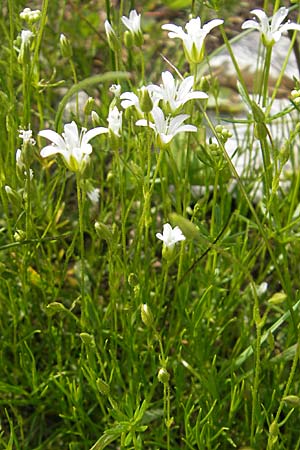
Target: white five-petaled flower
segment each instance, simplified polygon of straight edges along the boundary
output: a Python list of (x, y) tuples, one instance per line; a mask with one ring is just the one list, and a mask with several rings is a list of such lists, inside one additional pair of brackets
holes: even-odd
[(163, 233), (156, 233), (156, 237), (162, 241), (163, 241), (164, 245), (171, 250), (172, 250), (177, 242), (182, 241), (186, 239), (180, 228), (176, 225), (174, 229), (169, 223), (167, 223), (163, 225)]
[(197, 128), (193, 125), (187, 124), (182, 125), (185, 120), (190, 116), (186, 114), (181, 114), (174, 117), (169, 117), (165, 118), (163, 111), (157, 106), (153, 108), (151, 113), (154, 123), (150, 122), (145, 119), (141, 119), (136, 122), (136, 126), (148, 126), (154, 130), (158, 138), (159, 144), (161, 146), (165, 146), (169, 144), (174, 137), (176, 135), (181, 132), (196, 132)]
[(74, 121), (65, 125), (62, 136), (56, 132), (48, 129), (39, 131), (39, 136), (43, 137), (51, 141), (53, 145), (48, 145), (43, 148), (40, 153), (42, 157), (47, 157), (56, 154), (61, 154), (68, 168), (72, 171), (77, 172), (81, 172), (84, 170), (89, 159), (89, 156), (92, 152), (92, 147), (89, 143), (90, 140), (96, 136), (108, 132), (108, 128), (101, 127), (97, 127), (88, 131), (84, 127), (79, 134), (77, 125)]
[(148, 88), (149, 91), (154, 93), (157, 98), (161, 99), (166, 107), (173, 113), (180, 109), (185, 103), (192, 99), (207, 99), (208, 95), (206, 93), (199, 91), (193, 91), (194, 80), (194, 76), (190, 76), (181, 81), (175, 80), (173, 76), (169, 71), (162, 72), (162, 83), (160, 86), (154, 85), (149, 85)]
[(108, 121), (109, 127), (108, 127), (110, 132), (111, 131), (115, 136), (120, 137), (120, 132), (122, 128), (122, 111), (118, 110), (117, 106), (116, 106), (110, 110), (109, 113), (107, 121)]
[(180, 38), (183, 42), (184, 50), (187, 58), (190, 63), (199, 63), (202, 61), (204, 54), (204, 41), (206, 37), (210, 32), (214, 28), (222, 24), (224, 20), (218, 19), (214, 19), (205, 24), (201, 28), (201, 20), (199, 16), (190, 20), (185, 26), (186, 33), (181, 26), (177, 26), (173, 24), (163, 24), (162, 29), (169, 31), (168, 36), (171, 38)]
[(281, 37), (281, 35), (289, 30), (300, 30), (300, 24), (292, 23), (288, 21), (284, 24), (281, 24), (287, 16), (289, 11), (288, 8), (280, 7), (274, 15), (269, 23), (269, 19), (264, 11), (260, 9), (255, 9), (250, 12), (258, 18), (259, 22), (255, 20), (249, 20), (245, 21), (242, 25), (242, 29), (255, 29), (260, 32), (262, 37), (262, 41), (265, 46), (271, 46), (275, 44)]

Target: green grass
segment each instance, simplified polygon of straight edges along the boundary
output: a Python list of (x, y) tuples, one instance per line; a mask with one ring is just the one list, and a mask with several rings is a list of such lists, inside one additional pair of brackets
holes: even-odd
[[(60, 155), (42, 158), (39, 151), (50, 142), (38, 135), (40, 130), (51, 129), (61, 133), (65, 124), (74, 120), (80, 128), (106, 127), (109, 110), (115, 102), (121, 111), (120, 100), (109, 91), (110, 85), (120, 83), (122, 92), (136, 92), (144, 84), (161, 83), (161, 73), (175, 66), (182, 75), (201, 74), (209, 67), (206, 56), (199, 65), (187, 63), (180, 39), (170, 39), (160, 25), (171, 22), (184, 26), (191, 12), (190, 2), (178, 2), (177, 9), (166, 9), (156, 17), (155, 2), (122, 2), (123, 13), (108, 2), (40, 1), (41, 17), (30, 25), (18, 16), (25, 6), (37, 7), (17, 0), (7, 0), (1, 4), (0, 97), (0, 406), (0, 449), (12, 450), (191, 449), (246, 449), (299, 450), (299, 317), (300, 233), (297, 94), (287, 110), (282, 110), (279, 127), (289, 120), (289, 138), (274, 139), (270, 130), (270, 113), (253, 101), (237, 67), (238, 87), (248, 112), (248, 133), (240, 137), (238, 150), (249, 161), (256, 150), (263, 162), (258, 170), (247, 167), (240, 178), (225, 148), (233, 137), (210, 121), (205, 100), (188, 101), (181, 110), (191, 116), (184, 122), (197, 126), (197, 133), (178, 133), (168, 147), (162, 147), (149, 127), (135, 126), (140, 117), (134, 107), (124, 111), (121, 137), (102, 134), (91, 139), (93, 150), (86, 170), (73, 173)], [(135, 8), (142, 13), (143, 44), (129, 49), (124, 46), (121, 16)], [(226, 123), (218, 113), (221, 91), (217, 78), (204, 79), (198, 75), (194, 89), (206, 91), (216, 111), (214, 121), (233, 130), (233, 116)], [(167, 222), (179, 226), (187, 239), (175, 245), (173, 254), (166, 260), (162, 243), (156, 236)], [(217, 12), (195, 1), (193, 13), (205, 21), (226, 15), (226, 4)], [(108, 45), (103, 22), (109, 16), (120, 43), (115, 53)], [(269, 105), (267, 68), (258, 88), (263, 102)], [(21, 30), (30, 29), (33, 33), (29, 46), (19, 53)], [(32, 130), (35, 145), (19, 138), (19, 129)], [(99, 190), (99, 201), (93, 203), (86, 194), (95, 188)], [(231, 49), (223, 27), (214, 30)], [(87, 105), (82, 104), (80, 91), (92, 98)], [(62, 50), (60, 43), (61, 32), (67, 37), (67, 46)], [(22, 165), (16, 165), (16, 150), (21, 149)], [(278, 181), (290, 180), (286, 191)]]

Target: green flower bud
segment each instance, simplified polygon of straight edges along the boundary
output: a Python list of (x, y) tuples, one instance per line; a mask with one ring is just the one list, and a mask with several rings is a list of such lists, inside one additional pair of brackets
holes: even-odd
[(59, 41), (61, 53), (63, 57), (67, 58), (71, 58), (73, 54), (73, 52), (71, 44), (64, 34), (61, 34), (60, 37), (60, 43)]
[(147, 114), (151, 112), (153, 108), (153, 102), (150, 96), (150, 94), (148, 90), (144, 85), (139, 91), (139, 95), (140, 105), (142, 111)]
[(106, 20), (104, 24), (107, 37), (108, 43), (111, 49), (111, 50), (115, 52), (119, 50), (120, 46), (119, 40), (116, 34), (108, 20)]
[(158, 378), (159, 382), (160, 382), (166, 385), (167, 384), (169, 383), (170, 376), (168, 372), (165, 368), (160, 368), (158, 374)]
[(129, 30), (125, 31), (124, 36), (124, 43), (127, 48), (129, 48), (133, 47), (134, 43), (134, 39), (133, 34), (129, 31), (127, 31)]
[(92, 113), (93, 108), (95, 105), (95, 101), (93, 97), (89, 97), (86, 102), (84, 106), (84, 113), (87, 117), (88, 116)]
[(87, 333), (83, 332), (84, 333), (80, 333), (80, 337), (82, 341), (87, 347), (94, 348), (96, 347), (95, 341), (93, 336)]
[(96, 384), (99, 391), (102, 395), (108, 396), (110, 393), (110, 386), (103, 380), (99, 378), (96, 380)]
[(154, 319), (151, 311), (148, 305), (146, 304), (142, 304), (141, 307), (141, 317), (142, 321), (147, 327), (151, 328), (153, 325)]
[(282, 400), (287, 404), (292, 407), (299, 407), (300, 405), (300, 397), (299, 397), (295, 395), (288, 395), (290, 396), (283, 397), (283, 399)]

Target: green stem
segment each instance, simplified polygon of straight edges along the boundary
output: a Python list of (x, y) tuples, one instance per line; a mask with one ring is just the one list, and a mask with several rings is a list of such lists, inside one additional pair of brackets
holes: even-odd
[(269, 76), (270, 68), (271, 64), (272, 46), (270, 46), (266, 48), (266, 53), (263, 64), (264, 64), (263, 74), (262, 81), (261, 89), (262, 97), (262, 106), (266, 108), (268, 96)]
[(292, 305), (292, 292), (291, 287), (289, 281), (283, 273), (279, 266), (278, 261), (274, 253), (266, 232), (246, 191), (244, 185), (239, 176), (223, 144), (220, 140), (216, 132), (213, 124), (205, 111), (203, 109), (203, 114), (216, 139), (217, 139), (219, 145), (223, 152), (223, 153), (231, 172), (236, 180), (239, 188), (252, 214), (269, 254), (283, 289), (284, 289), (287, 294), (287, 301), (293, 325), (294, 331), (296, 336), (298, 336), (297, 326), (297, 322), (294, 311)]
[(83, 196), (83, 192), (81, 188), (81, 175), (78, 171), (76, 174), (77, 200), (78, 205), (79, 223), (80, 248), (81, 276), (80, 282), (81, 290), (81, 323), (82, 329), (86, 328), (87, 322), (86, 324), (87, 317), (85, 293), (85, 262), (84, 258), (85, 254), (84, 249), (84, 235), (83, 212), (83, 206), (84, 201)]
[[(272, 424), (270, 425), (275, 429), (277, 428), (281, 413), (285, 403), (285, 397), (289, 394), (290, 388), (296, 372), (300, 355), (300, 333), (298, 333), (295, 355), (294, 356), (292, 365), (288, 379), (285, 387), (284, 392), (279, 405), (275, 418)], [(271, 433), (269, 436), (267, 450), (271, 450), (273, 447), (272, 437)]]
[(260, 372), (261, 361), (260, 360), (260, 353), (262, 330), (263, 322), (260, 316), (259, 312), (259, 308), (258, 297), (256, 291), (255, 284), (251, 282), (254, 296), (254, 303), (253, 312), (254, 320), (256, 327), (256, 334), (255, 357), (255, 374), (253, 386), (252, 397), (252, 404), (251, 425), (250, 444), (254, 449), (255, 443), (255, 429), (257, 412), (256, 412), (258, 401), (259, 384)]

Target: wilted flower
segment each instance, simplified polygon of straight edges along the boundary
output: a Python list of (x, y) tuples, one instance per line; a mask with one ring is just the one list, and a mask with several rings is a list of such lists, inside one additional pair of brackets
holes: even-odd
[(255, 29), (260, 32), (262, 37), (262, 41), (265, 46), (273, 46), (281, 37), (281, 35), (289, 30), (300, 30), (300, 24), (288, 22), (282, 25), (282, 23), (287, 16), (289, 11), (288, 8), (282, 7), (277, 10), (272, 19), (270, 24), (269, 19), (264, 11), (260, 9), (255, 9), (250, 12), (258, 18), (259, 22), (255, 20), (249, 20), (245, 21), (242, 25), (242, 29)]
[(52, 141), (52, 145), (45, 146), (40, 153), (42, 157), (47, 157), (58, 153), (62, 155), (67, 166), (72, 171), (77, 172), (81, 172), (84, 170), (89, 159), (89, 156), (92, 152), (92, 147), (89, 143), (90, 140), (96, 136), (108, 132), (108, 128), (101, 127), (97, 127), (88, 131), (84, 127), (79, 134), (77, 125), (74, 121), (64, 126), (64, 132), (60, 136), (57, 132), (50, 130), (41, 130), (38, 135)]
[(126, 27), (132, 36), (133, 40), (133, 43), (138, 46), (141, 46), (143, 42), (143, 35), (141, 29), (141, 15), (137, 13), (136, 9), (129, 12), (129, 17), (124, 16), (123, 15), (121, 19), (123, 23)]
[(187, 101), (194, 99), (206, 99), (209, 97), (206, 93), (199, 91), (193, 91), (194, 80), (194, 76), (190, 76), (181, 81), (175, 80), (172, 74), (168, 71), (162, 73), (162, 82), (163, 82), (160, 86), (154, 85), (149, 85), (147, 89), (154, 93), (155, 93), (156, 97), (164, 101), (163, 102), (170, 111), (174, 113), (184, 105)]
[(136, 125), (141, 126), (148, 126), (154, 130), (158, 138), (160, 146), (164, 146), (169, 144), (174, 137), (176, 135), (181, 132), (195, 132), (198, 130), (195, 126), (187, 124), (181, 125), (190, 116), (186, 114), (181, 114), (177, 116), (173, 117), (169, 117), (165, 118), (163, 111), (157, 106), (153, 108), (151, 114), (155, 123), (150, 122), (145, 119), (141, 119), (136, 122)]
[(171, 38), (180, 38), (183, 42), (184, 50), (187, 58), (190, 63), (199, 63), (202, 61), (204, 54), (204, 41), (206, 37), (210, 32), (214, 28), (222, 24), (223, 20), (219, 19), (215, 19), (205, 24), (201, 28), (201, 20), (199, 16), (190, 20), (185, 26), (186, 33), (181, 26), (177, 26), (173, 24), (163, 24), (162, 29), (169, 31), (168, 36)]

